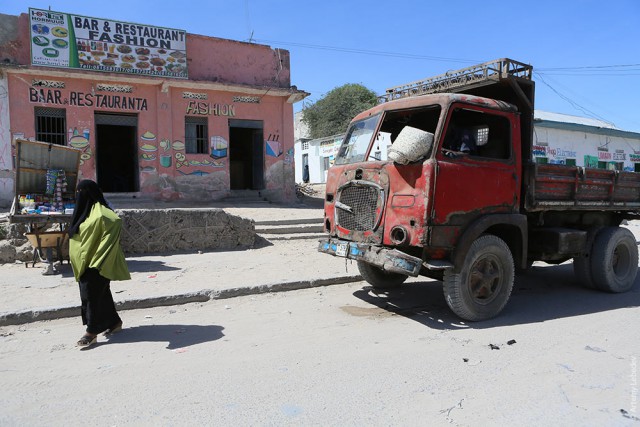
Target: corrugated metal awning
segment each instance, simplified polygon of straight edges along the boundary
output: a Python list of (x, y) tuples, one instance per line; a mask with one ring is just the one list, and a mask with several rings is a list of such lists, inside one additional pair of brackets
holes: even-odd
[(67, 192), (75, 192), (79, 164), (81, 152), (76, 149), (64, 146), (53, 144), (23, 140), (16, 140), (17, 165), (16, 170), (15, 189), (16, 195), (31, 193), (41, 194), (45, 192), (46, 186), (46, 173), (48, 169), (61, 169), (65, 171), (68, 185)]

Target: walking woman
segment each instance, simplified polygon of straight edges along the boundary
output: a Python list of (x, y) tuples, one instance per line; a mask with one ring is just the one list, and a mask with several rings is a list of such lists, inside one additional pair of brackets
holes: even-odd
[(96, 343), (98, 334), (103, 332), (107, 335), (120, 331), (123, 323), (116, 310), (110, 288), (110, 280), (129, 280), (130, 276), (120, 244), (121, 220), (108, 205), (96, 182), (89, 180), (83, 180), (77, 185), (75, 210), (69, 230), (69, 255), (75, 278), (79, 285), (82, 306), (81, 311), (83, 325), (86, 325), (86, 332), (77, 343), (77, 347), (87, 347)]

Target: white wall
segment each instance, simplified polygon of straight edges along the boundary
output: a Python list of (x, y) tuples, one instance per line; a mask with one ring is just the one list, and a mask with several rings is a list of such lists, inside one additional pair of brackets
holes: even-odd
[(566, 163), (567, 159), (575, 159), (576, 166), (585, 166), (585, 156), (590, 156), (594, 161), (618, 163), (623, 163), (624, 170), (635, 171), (635, 163), (640, 163), (640, 138), (627, 138), (619, 136), (609, 136), (580, 131), (558, 129), (539, 126), (534, 126), (534, 158), (546, 158), (549, 163)]

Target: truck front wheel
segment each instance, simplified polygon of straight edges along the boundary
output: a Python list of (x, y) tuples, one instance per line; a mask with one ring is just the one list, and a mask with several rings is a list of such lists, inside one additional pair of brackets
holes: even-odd
[(465, 320), (474, 321), (487, 320), (499, 314), (507, 303), (513, 287), (514, 277), (514, 263), (510, 250), (504, 241), (496, 236), (490, 235), (483, 235), (473, 242), (465, 258), (462, 266), (454, 270), (446, 270), (444, 277), (444, 295), (447, 303), (454, 313)]
[(375, 288), (380, 289), (396, 287), (401, 285), (406, 280), (408, 276), (397, 273), (387, 272), (378, 267), (372, 265), (362, 261), (357, 261), (357, 265), (360, 273), (364, 280), (366, 281)]
[(628, 229), (619, 227), (608, 227), (603, 229), (596, 235), (591, 258), (591, 271), (594, 284), (600, 290), (617, 293), (629, 291), (633, 286), (638, 271), (638, 247), (634, 236)]

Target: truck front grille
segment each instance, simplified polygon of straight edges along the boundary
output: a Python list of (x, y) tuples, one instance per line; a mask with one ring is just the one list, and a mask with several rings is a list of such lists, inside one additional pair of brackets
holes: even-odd
[(377, 212), (380, 212), (378, 205), (379, 195), (379, 191), (376, 187), (364, 185), (354, 185), (345, 187), (341, 192), (339, 196), (339, 201), (344, 205), (350, 208), (351, 212), (344, 209), (336, 209), (337, 213), (337, 224), (348, 230), (355, 231), (362, 231), (373, 230), (377, 223)]

